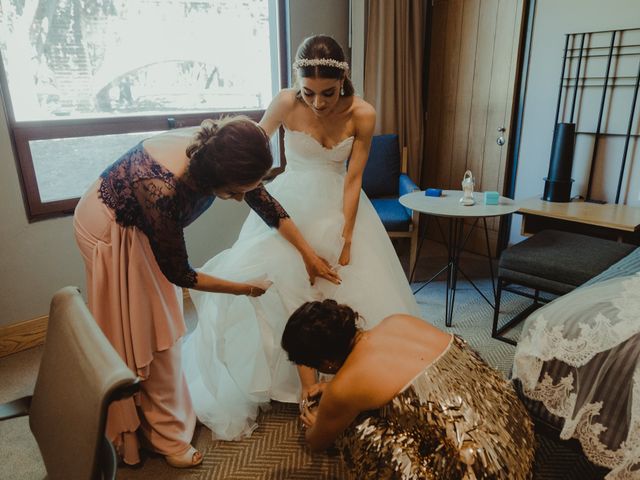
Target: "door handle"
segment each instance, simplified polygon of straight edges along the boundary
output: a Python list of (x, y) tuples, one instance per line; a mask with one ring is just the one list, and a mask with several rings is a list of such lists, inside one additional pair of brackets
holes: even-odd
[(505, 143), (505, 139), (503, 135), (502, 135), (506, 130), (504, 126), (500, 126), (502, 127), (498, 127), (497, 131), (501, 134), (496, 140), (496, 142), (499, 146), (503, 146)]

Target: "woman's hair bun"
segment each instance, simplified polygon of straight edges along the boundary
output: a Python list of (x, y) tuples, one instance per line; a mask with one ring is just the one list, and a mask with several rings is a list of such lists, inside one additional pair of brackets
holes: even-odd
[(219, 120), (206, 119), (201, 123), (200, 127), (194, 135), (194, 139), (187, 149), (186, 153), (189, 158), (192, 158), (192, 156), (206, 145), (214, 140), (219, 130)]
[(186, 150), (186, 156), (190, 159), (188, 173), (201, 191), (209, 193), (218, 188), (225, 186), (231, 186), (236, 187), (250, 185), (260, 180), (265, 176), (272, 166), (273, 161), (269, 138), (261, 127), (247, 116), (237, 115), (214, 120), (210, 119), (203, 121)]

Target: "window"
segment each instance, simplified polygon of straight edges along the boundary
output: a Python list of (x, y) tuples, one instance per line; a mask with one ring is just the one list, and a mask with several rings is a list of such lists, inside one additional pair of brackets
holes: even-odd
[(106, 167), (137, 142), (154, 133), (176, 127), (197, 125), (204, 119), (232, 113), (244, 113), (258, 120), (280, 86), (282, 76), (279, 59), (285, 44), (281, 24), (283, 0), (2, 0), (0, 4), (0, 81), (24, 191), (28, 218), (32, 220), (71, 212), (80, 196)]

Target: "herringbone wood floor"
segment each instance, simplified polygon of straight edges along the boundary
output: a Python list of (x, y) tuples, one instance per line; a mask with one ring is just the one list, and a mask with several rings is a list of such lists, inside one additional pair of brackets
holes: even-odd
[[(160, 456), (148, 457), (140, 469), (122, 468), (118, 471), (118, 479), (126, 480), (205, 479), (227, 480), (290, 479), (342, 479), (347, 478), (337, 457), (323, 454), (312, 455), (307, 452), (303, 444), (297, 418), (297, 407), (292, 405), (275, 404), (270, 412), (265, 412), (259, 420), (260, 427), (252, 437), (241, 442), (213, 442), (207, 428), (198, 427), (194, 440), (195, 445), (206, 455), (203, 467), (187, 470), (177, 470), (168, 466)], [(491, 309), (466, 282), (460, 282), (451, 331), (466, 339), (491, 365), (507, 374), (511, 366), (514, 348), (490, 338)], [(5, 461), (0, 463), (0, 479), (30, 480), (44, 477), (44, 468), (38, 460), (39, 452), (28, 427), (27, 418), (13, 420), (0, 424), (0, 451)], [(565, 445), (539, 436), (534, 475), (534, 480), (594, 480), (604, 475)], [(0, 360), (0, 403), (31, 393), (36, 376), (42, 348), (38, 347)], [(443, 328), (444, 296), (443, 282), (436, 282), (417, 294), (424, 318)], [(484, 290), (488, 290), (486, 259), (473, 256), (464, 256), (464, 269)], [(427, 245), (424, 252), (431, 258), (421, 261), (417, 278), (429, 278), (431, 272), (424, 267), (438, 268), (441, 258), (432, 258), (439, 253), (433, 245)], [(506, 314), (521, 308), (523, 303), (511, 297), (504, 304)], [(187, 309), (187, 320), (192, 328), (196, 320), (192, 309)]]
[[(117, 479), (128, 480), (152, 478), (156, 480), (172, 478), (205, 480), (319, 480), (348, 479), (347, 473), (336, 455), (310, 454), (304, 445), (296, 405), (274, 403), (270, 411), (263, 412), (259, 420), (260, 426), (251, 437), (239, 442), (213, 442), (207, 427), (198, 427), (194, 444), (206, 454), (202, 467), (188, 471), (177, 471), (166, 466), (161, 458), (149, 458), (141, 470), (121, 469)], [(490, 364), (507, 375), (512, 365), (514, 346), (490, 338), (490, 328), (493, 310), (467, 285), (462, 284), (458, 293), (452, 327), (448, 330), (463, 337)], [(592, 465), (570, 447), (541, 435), (537, 435), (537, 448), (534, 472), (534, 480), (597, 480), (603, 478), (603, 472)], [(435, 284), (417, 294), (424, 318), (444, 329), (443, 320), (444, 290), (442, 285)], [(521, 298), (507, 293), (503, 299), (503, 315), (511, 315), (526, 306)], [(488, 289), (489, 283), (485, 280), (480, 280), (479, 285)]]

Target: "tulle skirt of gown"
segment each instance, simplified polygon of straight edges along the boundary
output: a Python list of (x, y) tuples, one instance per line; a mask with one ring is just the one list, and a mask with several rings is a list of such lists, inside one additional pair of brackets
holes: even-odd
[[(208, 261), (200, 270), (225, 279), (243, 281), (266, 274), (273, 284), (263, 296), (257, 298), (191, 291), (198, 317), (198, 325), (184, 344), (184, 368), (198, 419), (213, 431), (214, 438), (229, 440), (250, 434), (257, 426), (255, 422), (259, 407), (268, 403), (270, 399), (285, 402), (298, 402), (300, 387), (297, 371), (280, 346), (281, 335), (289, 315), (305, 301), (332, 298), (353, 308), (365, 319), (364, 328), (370, 328), (392, 313), (419, 314), (418, 307), (391, 242), (368, 198), (362, 192), (352, 240), (351, 263), (338, 269), (343, 282), (338, 286), (320, 278), (311, 287), (301, 255), (274, 229), (270, 229), (254, 212), (250, 213), (235, 244)], [(320, 255), (336, 266), (342, 247), (344, 162), (333, 160), (301, 163), (290, 161), (286, 171), (266, 187), (288, 212), (305, 238)], [(320, 155), (336, 155), (341, 153), (318, 145)], [(345, 161), (350, 150), (344, 150)]]

